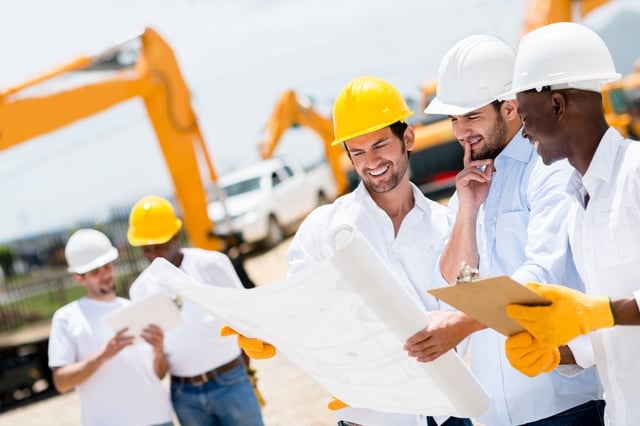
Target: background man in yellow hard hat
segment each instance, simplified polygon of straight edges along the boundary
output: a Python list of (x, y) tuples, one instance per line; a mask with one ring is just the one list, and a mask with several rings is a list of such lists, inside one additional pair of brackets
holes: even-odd
[(86, 288), (86, 296), (58, 309), (53, 316), (49, 341), (49, 364), (53, 371), (53, 382), (58, 391), (65, 392), (74, 388), (78, 391), (83, 425), (171, 425), (173, 415), (169, 397), (160, 380), (166, 373), (167, 365), (163, 350), (163, 333), (159, 327), (149, 324), (140, 337), (148, 343), (133, 344), (135, 336), (128, 335), (126, 329), (115, 332), (103, 321), (103, 317), (128, 305), (128, 300), (116, 296), (114, 269), (112, 263), (119, 255), (105, 234), (93, 229), (79, 229), (69, 239), (64, 249), (69, 271), (76, 282)]
[(570, 215), (571, 244), (578, 269), (585, 280), (588, 295), (559, 286), (529, 285), (552, 302), (551, 306), (530, 308), (516, 305), (508, 307), (508, 312), (536, 337), (530, 346), (516, 345), (517, 335), (507, 341), (507, 354), (516, 368), (526, 369), (527, 358), (540, 355), (540, 342), (547, 345), (550, 351), (582, 334), (590, 333), (599, 373), (605, 390), (606, 416), (610, 425), (627, 426), (638, 424), (640, 416), (640, 369), (637, 362), (640, 349), (640, 328), (619, 325), (640, 325), (640, 283), (637, 270), (640, 262), (640, 144), (624, 138), (607, 124), (603, 113), (601, 89), (602, 84), (619, 78), (609, 51), (603, 40), (589, 28), (575, 23), (557, 23), (540, 28), (523, 37), (517, 55), (513, 77), (513, 91), (517, 93), (520, 114), (524, 123), (524, 134), (536, 147), (546, 165), (565, 158), (576, 169), (567, 188), (574, 205)]
[[(178, 419), (182, 425), (259, 426), (263, 424), (260, 407), (247, 373), (242, 355), (235, 338), (219, 336), (222, 324), (188, 300), (183, 300), (180, 305), (184, 324), (167, 331), (165, 338), (165, 348), (171, 376), (171, 397)], [(179, 237), (182, 222), (176, 215), (172, 205), (164, 198), (152, 195), (141, 199), (132, 208), (129, 219), (128, 240), (131, 245), (141, 247), (144, 257), (150, 262), (156, 258), (162, 257), (202, 284), (233, 288), (243, 288), (241, 283), (228, 257), (222, 253), (194, 248), (181, 248)], [(135, 281), (130, 290), (132, 301), (162, 290)]]
[[(515, 53), (501, 40), (485, 35), (472, 35), (456, 43), (444, 56), (439, 67), (437, 96), (426, 108), (425, 113), (449, 115), (455, 136), (464, 147), (464, 169), (456, 176), (456, 193), (451, 197), (449, 205), (454, 221), (450, 237), (440, 259), (441, 274), (450, 283), (455, 282), (462, 261), (478, 269), (482, 277), (506, 275), (523, 284), (528, 281), (561, 282), (582, 290), (583, 285), (576, 271), (569, 249), (566, 219), (571, 203), (565, 191), (572, 170), (565, 161), (546, 168), (532, 145), (520, 134), (521, 124), (515, 99), (502, 100), (511, 87)], [(554, 373), (543, 374), (533, 380), (511, 367), (503, 351), (505, 336), (483, 326), (465, 315), (450, 313), (440, 326), (435, 321), (427, 332), (416, 336), (417, 341), (429, 337), (429, 345), (412, 344), (409, 353), (427, 362), (470, 334), (471, 370), (492, 397), (491, 408), (477, 420), (491, 426), (566, 424), (597, 425), (602, 424), (603, 406), (600, 386), (595, 368), (584, 370), (576, 366), (571, 368), (581, 373), (574, 378)], [(559, 353), (547, 358), (543, 357), (531, 365), (528, 373), (549, 370), (548, 363), (560, 361)], [(582, 343), (587, 349), (582, 365), (587, 368), (593, 364), (587, 341)], [(575, 364), (569, 348), (563, 348), (566, 363)], [(573, 353), (584, 353), (576, 341)]]
[[(413, 114), (396, 88), (386, 81), (372, 77), (361, 77), (353, 80), (340, 92), (334, 104), (333, 117), (335, 140), (334, 145), (343, 144), (361, 181), (353, 192), (339, 198), (332, 204), (319, 207), (304, 220), (293, 239), (288, 254), (289, 275), (294, 274), (331, 256), (333, 246), (329, 240), (328, 230), (342, 224), (348, 224), (360, 231), (373, 248), (394, 272), (404, 287), (397, 290), (408, 292), (425, 311), (440, 310), (440, 303), (426, 291), (433, 286), (432, 278), (436, 262), (442, 248), (447, 227), (446, 208), (426, 198), (409, 179), (408, 170), (409, 155), (414, 146), (414, 131), (404, 120)], [(421, 424), (436, 425), (472, 425), (469, 420), (450, 417), (430, 418), (405, 414), (394, 414), (346, 407), (336, 411), (339, 424), (383, 425), (396, 426)]]

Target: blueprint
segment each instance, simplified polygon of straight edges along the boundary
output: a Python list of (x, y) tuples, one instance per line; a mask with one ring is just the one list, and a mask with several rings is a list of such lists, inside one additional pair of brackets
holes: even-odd
[(303, 372), (311, 376), (333, 395), (353, 407), (367, 408), (384, 412), (475, 417), (483, 413), (489, 405), (489, 397), (454, 351), (450, 351), (431, 363), (420, 363), (409, 357), (403, 347), (405, 340), (428, 325), (428, 318), (414, 300), (402, 290), (395, 277), (364, 239), (347, 225), (331, 231), (336, 249), (335, 256), (285, 280), (251, 289), (220, 288), (195, 282), (164, 259), (156, 259), (138, 279), (153, 281), (170, 292), (190, 299), (219, 320), (246, 336), (258, 338), (274, 345), (278, 356), (285, 357)]

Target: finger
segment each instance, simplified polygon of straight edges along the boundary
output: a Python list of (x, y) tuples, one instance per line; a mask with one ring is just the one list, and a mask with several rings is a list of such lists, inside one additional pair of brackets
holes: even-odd
[(417, 362), (429, 362), (433, 361), (442, 355), (446, 352), (448, 351), (445, 350), (433, 350), (429, 352), (420, 356), (416, 357)]
[(541, 295), (549, 286), (548, 284), (544, 284), (533, 282), (527, 282), (526, 284), (525, 282), (525, 287)]
[(466, 182), (472, 180), (483, 182), (491, 180), (491, 175), (484, 172), (480, 169), (474, 166), (466, 169), (459, 173), (456, 180), (459, 182)]
[(463, 159), (463, 165), (466, 167), (469, 163), (471, 160), (471, 150), (470, 143), (466, 142), (463, 145), (464, 152)]
[(542, 307), (537, 307), (514, 304), (508, 304), (506, 307), (506, 311), (509, 316), (523, 325), (526, 323), (530, 324), (535, 322), (540, 319), (544, 318), (545, 312), (543, 312), (547, 310)]
[(546, 372), (550, 372), (552, 371), (559, 365), (561, 356), (559, 350), (556, 346), (555, 348), (551, 348), (552, 359), (548, 366), (542, 371)]
[(116, 333), (116, 338), (117, 338), (124, 335), (129, 329), (130, 328), (126, 327), (120, 330)]
[(220, 331), (220, 335), (224, 337), (234, 335), (239, 335), (239, 333), (232, 328), (226, 325), (222, 327)]
[(333, 399), (328, 403), (327, 407), (331, 410), (333, 411), (349, 407), (349, 405), (340, 400), (335, 397), (333, 397)]
[(412, 336), (407, 339), (405, 343), (405, 348), (409, 346), (412, 346), (420, 343), (426, 340), (427, 340), (431, 337), (429, 332), (427, 328), (424, 328)]
[(129, 344), (134, 342), (135, 338), (135, 336), (124, 336), (120, 338), (117, 340), (123, 344)]
[(511, 336), (505, 341), (505, 345), (508, 350), (515, 350), (521, 348), (525, 348), (531, 346), (533, 341), (533, 337), (528, 331), (523, 331)]

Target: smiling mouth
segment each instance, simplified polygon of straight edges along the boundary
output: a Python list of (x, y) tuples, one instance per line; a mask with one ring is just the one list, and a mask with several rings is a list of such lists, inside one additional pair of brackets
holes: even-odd
[(387, 166), (374, 170), (369, 171), (368, 173), (370, 176), (377, 177), (383, 174), (387, 171), (389, 170), (390, 166), (387, 165)]
[(480, 137), (477, 137), (473, 138), (467, 139), (467, 142), (472, 149), (473, 149), (474, 146), (478, 144), (482, 141), (482, 138)]

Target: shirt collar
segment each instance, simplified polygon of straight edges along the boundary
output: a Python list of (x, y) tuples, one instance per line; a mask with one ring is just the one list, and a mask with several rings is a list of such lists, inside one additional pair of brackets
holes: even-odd
[(522, 135), (522, 129), (520, 128), (513, 137), (496, 158), (496, 160), (506, 157), (525, 163), (529, 162), (534, 149), (533, 145), (526, 139)]
[(600, 141), (584, 177), (575, 169), (568, 183), (568, 192), (576, 197), (582, 203), (586, 193), (594, 194), (602, 182), (607, 182), (611, 180), (614, 172), (615, 160), (619, 146), (615, 141), (623, 138), (614, 128), (610, 127), (605, 133)]
[[(420, 190), (414, 183), (410, 182), (411, 187), (414, 197), (414, 208), (417, 208), (423, 212), (427, 212), (429, 208), (426, 198)], [(361, 181), (358, 185), (354, 191), (355, 197), (358, 202), (377, 207), (377, 206), (368, 191), (364, 185)]]
[(610, 127), (605, 133), (597, 147), (593, 157), (585, 174), (582, 178), (583, 184), (588, 192), (592, 193), (596, 190), (598, 185), (603, 182), (608, 182), (612, 179), (614, 171), (616, 157), (619, 146), (615, 141), (623, 138), (614, 128)]

